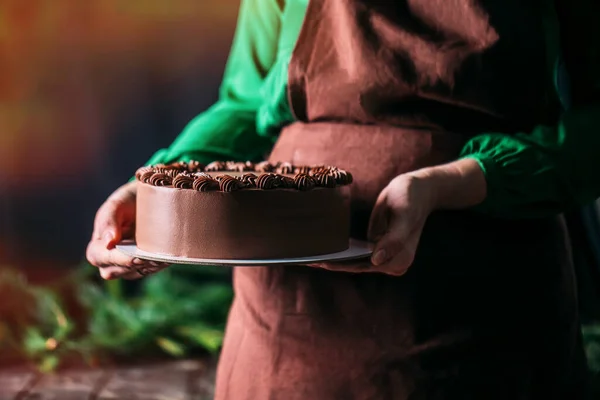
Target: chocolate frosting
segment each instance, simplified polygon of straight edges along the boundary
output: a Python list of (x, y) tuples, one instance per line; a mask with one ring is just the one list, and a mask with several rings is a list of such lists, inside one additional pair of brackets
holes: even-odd
[(242, 185), (241, 186), (241, 182), (237, 179), (229, 175), (223, 175), (219, 181), (220, 186), (220, 190), (224, 192), (232, 192), (240, 189)]
[(315, 187), (315, 183), (314, 179), (307, 174), (305, 173), (298, 173), (294, 179), (297, 188), (302, 191), (305, 191), (313, 189)]
[(193, 185), (193, 189), (197, 191), (204, 192), (212, 191), (217, 190), (220, 188), (219, 182), (215, 180), (210, 177), (203, 176), (199, 176), (194, 180)]
[[(137, 180), (141, 181), (143, 180), (142, 177), (149, 172), (152, 173), (153, 173), (153, 168), (149, 166), (145, 167), (142, 167), (137, 170), (135, 176)], [(148, 175), (148, 177), (150, 176), (152, 175)]]
[[(242, 190), (226, 193), (218, 190), (201, 193), (191, 190), (175, 190), (169, 187), (159, 187), (138, 182), (136, 233), (137, 246), (142, 250), (158, 254), (195, 258), (242, 259), (280, 258), (310, 256), (342, 251), (348, 248), (349, 228), (349, 191), (347, 185), (334, 188), (316, 188), (310, 191), (288, 190)], [(227, 177), (220, 182), (229, 181)]]
[(179, 170), (168, 166), (165, 168), (159, 168), (155, 169), (155, 173), (165, 174), (166, 175), (172, 178), (173, 178), (179, 174)]
[(213, 162), (212, 162), (205, 167), (205, 171), (221, 171), (225, 169), (226, 167), (226, 163), (221, 161), (215, 161)]
[(149, 169), (151, 170), (142, 171), (141, 174), (141, 176), (137, 179), (140, 181), (144, 183), (148, 183), (150, 179), (154, 174), (155, 173), (153, 169)]
[(256, 181), (256, 185), (258, 189), (268, 190), (273, 189), (279, 186), (279, 180), (277, 175), (272, 173), (264, 173), (259, 176)]
[(254, 164), (250, 162), (226, 162), (225, 165), (225, 169), (231, 171), (236, 171), (240, 172), (249, 171), (253, 171), (254, 169)]
[[(312, 190), (317, 187), (332, 188), (349, 184), (353, 181), (351, 174), (336, 167), (322, 165), (312, 166), (296, 166), (288, 162), (281, 162), (273, 163), (266, 161), (255, 164), (251, 162), (223, 161), (216, 161), (205, 166), (194, 160), (187, 162), (176, 162), (169, 164), (157, 164), (153, 166), (142, 167), (137, 170), (135, 176), (138, 181), (158, 186), (172, 186), (179, 189), (193, 190), (205, 192), (219, 190), (228, 192), (246, 189), (259, 189), (263, 190), (282, 189)], [(258, 178), (253, 172), (260, 172)]]
[(168, 174), (160, 172), (156, 172), (150, 177), (149, 182), (151, 185), (158, 186), (167, 186), (171, 185), (172, 181), (172, 178)]
[(292, 174), (294, 171), (294, 166), (290, 163), (281, 163), (278, 168), (277, 171), (279, 174)]
[(193, 189), (194, 177), (188, 174), (182, 174), (184, 173), (177, 175), (173, 180), (172, 184), (175, 188), (184, 189)]
[(290, 189), (296, 189), (296, 184), (294, 178), (292, 178), (288, 176), (281, 176), (280, 179), (280, 187)]
[(314, 178), (317, 184), (318, 185), (322, 187), (332, 188), (336, 187), (337, 183), (335, 178), (330, 174), (329, 175), (329, 171), (324, 171), (318, 173), (314, 175)]
[(351, 174), (346, 171), (337, 169), (333, 171), (333, 176), (338, 184), (345, 185), (351, 184), (353, 182), (353, 178)]
[(252, 187), (256, 187), (256, 183), (257, 177), (255, 174), (251, 173), (247, 173), (242, 175), (240, 179), (244, 186), (249, 188)]
[(299, 166), (294, 168), (294, 172), (297, 174), (307, 174), (311, 171), (311, 167), (307, 166)]
[(264, 161), (257, 164), (256, 163), (255, 170), (257, 172), (270, 172), (274, 171), (275, 167), (275, 166), (267, 161)]
[(203, 170), (205, 167), (203, 164), (197, 161), (191, 160), (193, 161), (189, 161), (187, 166), (189, 172), (194, 172)]

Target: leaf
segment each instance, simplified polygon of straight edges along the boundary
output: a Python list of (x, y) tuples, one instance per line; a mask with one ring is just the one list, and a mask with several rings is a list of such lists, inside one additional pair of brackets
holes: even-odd
[(31, 356), (35, 356), (47, 352), (46, 339), (41, 333), (37, 327), (28, 327), (25, 332), (23, 344), (25, 352)]
[(165, 337), (157, 337), (156, 342), (159, 347), (169, 354), (175, 357), (181, 357), (185, 355), (186, 351), (185, 347), (181, 344), (175, 341)]
[(179, 335), (188, 339), (203, 347), (206, 350), (212, 353), (217, 352), (221, 347), (223, 340), (223, 331), (200, 324), (198, 324), (191, 326), (184, 326), (176, 329), (176, 331)]
[(52, 354), (44, 357), (38, 365), (39, 370), (42, 372), (46, 373), (54, 371), (59, 366), (60, 360), (58, 356), (54, 354)]

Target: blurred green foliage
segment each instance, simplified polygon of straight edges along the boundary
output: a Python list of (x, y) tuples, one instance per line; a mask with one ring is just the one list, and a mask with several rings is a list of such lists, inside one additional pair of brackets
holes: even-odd
[(28, 283), (24, 275), (18, 271), (6, 268), (0, 269), (0, 347), (1, 361), (10, 363), (27, 362), (35, 364), (41, 371), (51, 371), (62, 365), (83, 362), (90, 365), (106, 363), (115, 358), (135, 358), (161, 356), (183, 357), (201, 352), (215, 354), (221, 346), (227, 313), (233, 297), (228, 269), (178, 266), (136, 282), (118, 281), (101, 282), (97, 279), (95, 268), (86, 265), (64, 279), (50, 285), (38, 286)]
[[(23, 274), (16, 270), (4, 268), (0, 270), (0, 353), (4, 362), (30, 362), (44, 372), (50, 372), (61, 366), (82, 362), (89, 365), (101, 365), (120, 358), (133, 359), (148, 357), (183, 357), (199, 354), (216, 354), (221, 346), (226, 318), (233, 296), (230, 280), (230, 269), (216, 267), (176, 266), (133, 283), (119, 280), (104, 282), (97, 278), (97, 269), (85, 264), (66, 278), (52, 284), (41, 286), (28, 283)], [(600, 395), (600, 323), (583, 326), (583, 333), (591, 372)]]

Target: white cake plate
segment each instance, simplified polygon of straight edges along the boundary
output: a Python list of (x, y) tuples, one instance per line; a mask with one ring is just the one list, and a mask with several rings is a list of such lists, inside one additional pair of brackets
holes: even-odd
[(219, 266), (255, 266), (278, 265), (311, 264), (323, 262), (336, 262), (347, 261), (357, 259), (367, 258), (372, 254), (371, 244), (359, 241), (351, 241), (350, 246), (346, 251), (339, 252), (316, 256), (291, 258), (271, 259), (203, 259), (197, 258), (175, 257), (147, 252), (139, 249), (134, 242), (128, 241), (120, 243), (116, 246), (120, 251), (130, 256), (146, 260), (176, 264), (202, 265)]

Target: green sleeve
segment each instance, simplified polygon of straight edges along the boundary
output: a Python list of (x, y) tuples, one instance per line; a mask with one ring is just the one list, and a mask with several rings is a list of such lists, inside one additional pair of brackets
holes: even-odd
[(277, 45), (280, 29), (283, 1), (273, 0), (242, 0), (235, 36), (220, 89), (218, 101), (206, 111), (194, 118), (168, 148), (159, 150), (146, 164), (163, 163), (193, 159), (206, 163), (215, 160), (259, 160), (273, 145), (274, 138), (263, 137), (256, 133), (256, 115), (262, 101), (261, 92), (261, 85), (275, 61), (277, 52)]
[(474, 158), (482, 168), (487, 178), (488, 192), (486, 200), (475, 209), (481, 212), (500, 217), (516, 218), (539, 217), (554, 215), (575, 207), (590, 203), (600, 196), (600, 30), (597, 18), (600, 13), (600, 3), (596, 0), (570, 0), (568, 6), (566, 1), (557, 0), (557, 13), (559, 17), (562, 52), (570, 79), (572, 104), (570, 108), (564, 113), (556, 126), (538, 126), (531, 132), (524, 132), (509, 136), (504, 134), (490, 133), (474, 137), (463, 148), (461, 156)]

